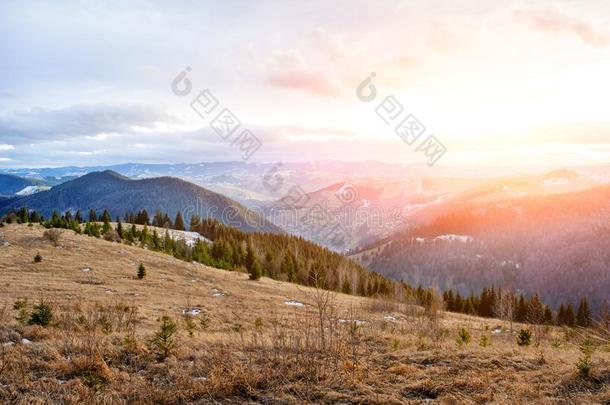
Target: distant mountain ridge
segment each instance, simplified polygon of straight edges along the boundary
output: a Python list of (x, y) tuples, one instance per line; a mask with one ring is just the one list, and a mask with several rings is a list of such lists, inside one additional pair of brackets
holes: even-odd
[(25, 178), (9, 174), (0, 174), (0, 196), (12, 196), (18, 193), (28, 187), (33, 187), (38, 186), (43, 184), (43, 182), (39, 180), (35, 179)]
[(477, 292), (489, 285), (509, 287), (529, 293), (538, 292), (545, 301), (556, 307), (561, 302), (572, 300), (574, 305), (577, 297), (589, 297), (593, 310), (599, 311), (610, 302), (610, 252), (607, 247), (610, 243), (610, 185), (604, 185), (585, 190), (556, 194), (537, 195), (489, 202), (485, 201), (458, 206), (427, 224), (403, 230), (352, 256), (370, 269), (390, 278), (424, 286), (435, 286), (441, 289), (452, 288), (462, 293)]
[(54, 210), (60, 212), (81, 210), (85, 216), (89, 210), (93, 209), (100, 213), (106, 208), (113, 217), (122, 217), (127, 212), (136, 212), (145, 208), (151, 216), (157, 211), (167, 212), (172, 217), (181, 212), (187, 224), (193, 213), (205, 217), (210, 216), (222, 223), (234, 226), (245, 231), (256, 231), (278, 233), (282, 230), (246, 207), (231, 199), (189, 182), (174, 177), (162, 177), (133, 180), (112, 171), (104, 171), (87, 174), (74, 180), (66, 182), (49, 190), (28, 196), (11, 198), (0, 202), (0, 214), (25, 206), (40, 213), (46, 217), (50, 216)]

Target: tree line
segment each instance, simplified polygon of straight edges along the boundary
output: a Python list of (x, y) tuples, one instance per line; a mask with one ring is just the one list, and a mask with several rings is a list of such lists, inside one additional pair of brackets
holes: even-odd
[[(180, 212), (172, 221), (166, 213), (158, 212), (151, 218), (145, 210), (125, 214), (122, 221), (117, 217), (113, 228), (110, 213), (106, 210), (100, 215), (90, 209), (86, 222), (80, 210), (73, 214), (69, 211), (62, 215), (54, 211), (48, 220), (36, 212), (23, 208), (6, 216), (7, 222), (40, 223), (47, 228), (59, 228), (70, 229), (77, 233), (95, 237), (102, 237), (111, 241), (133, 244), (152, 250), (164, 252), (184, 261), (194, 261), (217, 268), (247, 272), (255, 279), (261, 276), (344, 293), (365, 296), (390, 296), (399, 288), (412, 295), (416, 291), (406, 284), (395, 282), (367, 269), (343, 256), (300, 237), (284, 234), (262, 233), (248, 233), (225, 225), (212, 218), (204, 218), (194, 215), (189, 220), (189, 230), (200, 234), (211, 242), (200, 240), (190, 245), (184, 240), (172, 236), (168, 229), (185, 230), (186, 226)], [(157, 227), (166, 228), (163, 235), (158, 234)], [(148, 226), (156, 226), (152, 230)]]
[[(298, 236), (268, 233), (248, 233), (223, 224), (212, 218), (202, 218), (194, 214), (190, 219), (188, 229), (205, 237), (209, 242), (200, 240), (190, 245), (183, 240), (172, 236), (168, 229), (186, 230), (182, 215), (178, 213), (172, 221), (166, 213), (158, 212), (151, 218), (145, 210), (125, 213), (123, 223), (118, 217), (114, 228), (107, 209), (99, 217), (94, 210), (90, 210), (85, 221), (80, 210), (73, 214), (69, 211), (62, 215), (54, 211), (48, 220), (36, 212), (23, 208), (4, 217), (7, 222), (40, 223), (47, 228), (71, 229), (77, 233), (112, 241), (138, 245), (154, 251), (159, 251), (189, 262), (195, 261), (205, 265), (232, 271), (248, 272), (253, 280), (265, 276), (274, 279), (355, 295), (370, 297), (411, 297), (411, 301), (427, 309), (434, 305), (435, 294), (432, 288), (413, 287), (407, 283), (392, 281), (375, 272), (370, 271), (352, 260)], [(444, 308), (448, 311), (486, 317), (496, 317), (512, 321), (537, 324), (551, 324), (573, 326), (590, 326), (592, 319), (587, 298), (582, 298), (576, 311), (570, 302), (562, 304), (556, 314), (535, 294), (527, 298), (522, 293), (517, 296), (513, 291), (491, 287), (483, 289), (479, 295), (473, 294), (464, 297), (450, 288), (443, 293)], [(160, 235), (156, 228), (165, 228), (164, 234)]]
[(522, 323), (575, 326), (587, 327), (592, 324), (592, 316), (587, 298), (583, 297), (579, 301), (578, 309), (575, 311), (571, 302), (562, 303), (555, 314), (549, 306), (542, 301), (537, 293), (527, 297), (522, 293), (517, 296), (513, 290), (490, 287), (483, 289), (479, 295), (471, 294), (466, 297), (462, 297), (459, 292), (455, 292), (450, 288), (443, 293), (443, 300), (447, 311), (467, 314), (490, 318), (494, 317)]

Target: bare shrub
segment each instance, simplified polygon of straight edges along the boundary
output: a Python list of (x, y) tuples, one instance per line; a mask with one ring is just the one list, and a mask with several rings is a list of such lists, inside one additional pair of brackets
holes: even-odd
[(43, 235), (45, 239), (49, 240), (54, 247), (58, 247), (61, 236), (61, 231), (58, 229), (52, 228), (54, 229), (49, 229), (45, 231)]
[(106, 231), (103, 236), (106, 241), (115, 242), (119, 242), (122, 240), (121, 239), (118, 233), (115, 229), (110, 229)]
[(515, 305), (514, 292), (510, 289), (498, 289), (498, 298), (496, 301), (494, 311), (497, 316), (501, 319), (505, 321), (509, 322), (510, 328), (510, 332), (513, 333), (513, 322), (515, 314)]

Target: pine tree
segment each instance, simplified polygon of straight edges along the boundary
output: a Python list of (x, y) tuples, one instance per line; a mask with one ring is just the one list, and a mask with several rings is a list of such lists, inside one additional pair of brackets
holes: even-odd
[(445, 307), (447, 311), (455, 311), (455, 306), (454, 297), (452, 289), (448, 289), (450, 290), (445, 291), (443, 295), (443, 299), (445, 304)]
[(144, 225), (141, 232), (140, 233), (140, 241), (142, 246), (144, 246), (148, 244), (149, 234), (147, 225)]
[(39, 223), (41, 222), (41, 218), (39, 214), (35, 211), (33, 211), (30, 216), (30, 222), (35, 223)]
[(124, 232), (122, 224), (119, 218), (117, 221), (117, 226), (116, 230), (119, 237), (119, 238), (124, 239)]
[(591, 322), (591, 313), (588, 306), (588, 302), (585, 296), (580, 301), (576, 317), (576, 324), (582, 327), (586, 327), (590, 326)]
[(186, 230), (185, 229), (184, 222), (182, 216), (180, 212), (177, 212), (176, 217), (174, 223), (174, 229), (182, 231)]
[(463, 312), (464, 303), (462, 298), (459, 292), (457, 292), (454, 301), (454, 311), (457, 312)]
[(106, 210), (105, 209), (100, 219), (100, 221), (105, 223), (108, 222), (108, 223), (112, 221), (111, 217), (108, 211)]
[(54, 227), (60, 227), (61, 223), (61, 219), (57, 211), (53, 211), (51, 219), (51, 226)]
[(572, 303), (568, 303), (565, 313), (566, 322), (565, 324), (571, 327), (575, 325), (575, 316), (573, 307)]
[(152, 239), (152, 243), (155, 251), (156, 250), (161, 250), (162, 246), (162, 244), (160, 238), (156, 229), (153, 230)]
[(529, 301), (526, 320), (530, 323), (535, 324), (542, 324), (544, 321), (544, 307), (539, 298), (538, 294), (534, 294)]
[(112, 230), (111, 229), (110, 222), (111, 218), (108, 212), (109, 211), (104, 210), (104, 212), (101, 218), (100, 218), (103, 223), (102, 232), (103, 235), (106, 235), (108, 231)]
[(141, 264), (140, 262), (137, 273), (137, 278), (139, 279), (143, 279), (146, 275), (146, 269), (142, 262)]
[(189, 230), (192, 231), (196, 231), (200, 228), (201, 224), (201, 220), (199, 216), (197, 214), (193, 214), (190, 219)]
[(18, 223), (25, 223), (29, 222), (29, 212), (27, 208), (26, 207), (22, 207), (19, 211), (18, 216)]
[(258, 260), (258, 259), (255, 258), (253, 263), (250, 269), (249, 270), (249, 276), (250, 280), (259, 280), (262, 275), (262, 271), (261, 266)]
[(91, 209), (89, 213), (89, 222), (97, 222), (98, 219), (96, 214), (95, 210)]
[(544, 308), (544, 324), (549, 325), (555, 324), (554, 323), (553, 314), (550, 307), (547, 305), (545, 305)]
[(162, 227), (170, 229), (173, 229), (173, 224), (167, 213), (165, 213), (163, 217), (162, 226)]
[(152, 225), (156, 227), (163, 227), (163, 213), (160, 211), (156, 211), (156, 212), (153, 218)]
[(150, 220), (148, 212), (144, 209), (144, 210), (139, 211), (136, 217), (135, 222), (136, 224), (143, 225), (149, 225), (150, 222), (148, 221)]
[(287, 275), (289, 281), (293, 281), (294, 279), (295, 274), (294, 263), (290, 255), (290, 253), (286, 253), (280, 267), (280, 272)]
[(255, 255), (250, 243), (248, 243), (246, 256), (245, 263), (251, 280), (257, 280), (261, 277), (262, 273), (261, 267), (259, 262)]
[(163, 316), (160, 320), (161, 324), (158, 331), (156, 332), (153, 340), (153, 344), (157, 350), (160, 358), (163, 359), (167, 358), (171, 352), (174, 348), (175, 344), (173, 337), (177, 330), (177, 325), (171, 317), (167, 316)]
[(344, 276), (344, 277), (341, 290), (343, 294), (352, 294), (352, 287), (348, 277), (346, 276)]
[(561, 303), (557, 314), (557, 320), (556, 322), (559, 326), (567, 324), (566, 317), (565, 307), (563, 303)]
[(480, 302), (478, 311), (478, 315), (482, 317), (493, 317), (493, 299), (491, 291), (487, 289), (483, 289), (480, 298)]
[(474, 306), (473, 299), (470, 297), (464, 301), (463, 302), (462, 313), (473, 315), (477, 314), (476, 313), (475, 304)]

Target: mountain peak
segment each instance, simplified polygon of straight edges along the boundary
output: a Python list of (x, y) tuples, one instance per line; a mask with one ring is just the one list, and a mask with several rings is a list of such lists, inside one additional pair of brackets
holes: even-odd
[(119, 173), (112, 170), (103, 170), (105, 171), (92, 172), (85, 175), (80, 178), (83, 179), (111, 179), (130, 180), (128, 177), (124, 176)]

